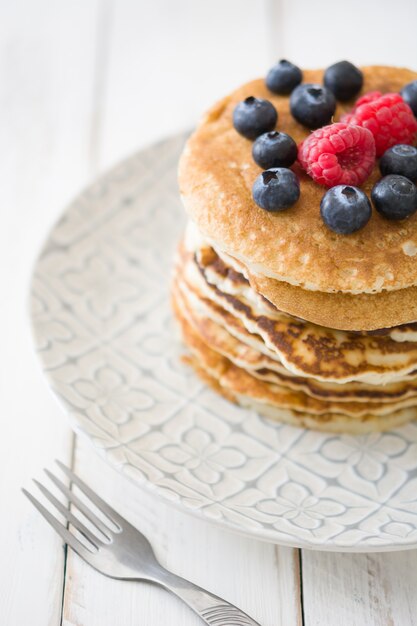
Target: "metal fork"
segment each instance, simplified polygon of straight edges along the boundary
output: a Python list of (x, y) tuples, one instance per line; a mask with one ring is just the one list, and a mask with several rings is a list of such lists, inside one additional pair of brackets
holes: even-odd
[[(245, 613), (232, 604), (165, 569), (157, 560), (151, 545), (147, 538), (122, 517), (67, 467), (57, 460), (59, 467), (80, 490), (111, 523), (105, 523), (92, 511), (88, 505), (50, 471), (45, 470), (46, 474), (72, 505), (78, 509), (94, 528), (96, 532), (87, 527), (45, 487), (39, 481), (34, 481), (43, 494), (67, 521), (67, 527), (62, 524), (30, 493), (25, 489), (21, 489), (31, 502), (71, 548), (92, 567), (108, 577), (125, 580), (146, 581), (160, 585), (180, 598), (210, 626), (261, 626)], [(81, 542), (68, 528), (69, 523), (85, 538), (86, 542)]]

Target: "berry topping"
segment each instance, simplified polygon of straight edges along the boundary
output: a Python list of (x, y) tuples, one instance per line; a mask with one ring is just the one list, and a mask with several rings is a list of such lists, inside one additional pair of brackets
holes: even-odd
[(253, 198), (257, 205), (266, 210), (272, 212), (284, 210), (294, 204), (299, 198), (300, 194), (300, 190), (298, 178), (291, 170), (284, 168), (272, 168), (261, 173), (256, 179), (253, 186)]
[(351, 121), (354, 116), (355, 111), (357, 110), (359, 106), (372, 102), (382, 96), (382, 93), (378, 91), (372, 91), (374, 92), (369, 92), (360, 97), (355, 103), (353, 108), (350, 113), (347, 113), (342, 116), (341, 119), (344, 123), (356, 123)]
[(249, 139), (254, 139), (260, 135), (273, 129), (277, 123), (278, 115), (276, 110), (272, 103), (267, 100), (251, 96), (236, 105), (233, 114), (233, 123), (235, 128), (240, 134)]
[(259, 136), (254, 142), (252, 150), (252, 155), (256, 163), (264, 169), (280, 167), (290, 167), (295, 161), (297, 157), (297, 146), (294, 140), (286, 133), (273, 131)]
[(298, 157), (300, 163), (307, 173), (318, 183), (330, 187), (341, 184), (359, 186), (365, 181), (372, 171), (375, 161), (375, 143), (372, 133), (364, 128), (343, 123), (335, 123), (318, 129), (309, 135), (299, 146)]
[(341, 122), (358, 125), (368, 129), (374, 135), (377, 156), (381, 156), (387, 149), (398, 143), (411, 144), (415, 139), (417, 128), (417, 123), (412, 111), (399, 94), (395, 93), (389, 93), (382, 95), (378, 92), (373, 92), (364, 96), (358, 100), (352, 112), (342, 117)]
[(379, 98), (383, 95), (382, 92), (378, 91), (370, 91), (372, 92), (368, 92), (359, 98), (358, 98), (354, 105), (353, 111), (363, 104), (366, 104), (378, 99)]
[(350, 234), (359, 230), (365, 226), (370, 219), (372, 210), (371, 205), (367, 196), (362, 190), (352, 186), (338, 185), (328, 190), (323, 197), (321, 201), (320, 208), (321, 215), (324, 222), (329, 229), (339, 234)]
[(371, 194), (372, 201), (377, 211), (384, 217), (391, 220), (400, 220), (408, 217), (417, 211), (417, 189), (413, 182), (401, 175), (392, 174), (384, 177), (374, 185)]
[(363, 83), (363, 74), (358, 68), (348, 61), (343, 61), (336, 63), (327, 68), (324, 74), (324, 85), (331, 90), (337, 100), (346, 101), (354, 97), (361, 90)]
[(400, 92), (403, 99), (410, 107), (414, 114), (417, 118), (417, 79), (407, 84)]
[(286, 60), (282, 59), (274, 66), (268, 72), (266, 79), (266, 86), (274, 93), (283, 95), (291, 93), (294, 88), (302, 82), (302, 73), (299, 67), (298, 67)]
[(329, 123), (336, 109), (336, 101), (332, 92), (328, 89), (318, 84), (301, 84), (294, 89), (290, 97), (290, 109), (293, 116), (298, 122), (311, 129), (315, 129), (320, 127)]
[(413, 181), (417, 181), (417, 149), (416, 147), (404, 144), (397, 144), (385, 152), (382, 157), (379, 164), (380, 170), (383, 176), (390, 174), (396, 174), (404, 176)]

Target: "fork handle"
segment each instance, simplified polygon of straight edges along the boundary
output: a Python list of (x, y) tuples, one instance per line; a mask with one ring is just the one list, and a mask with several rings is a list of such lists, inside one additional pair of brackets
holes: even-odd
[(245, 613), (232, 604), (221, 598), (178, 576), (164, 569), (158, 579), (158, 583), (181, 599), (193, 610), (197, 613), (204, 622), (210, 626), (261, 626)]

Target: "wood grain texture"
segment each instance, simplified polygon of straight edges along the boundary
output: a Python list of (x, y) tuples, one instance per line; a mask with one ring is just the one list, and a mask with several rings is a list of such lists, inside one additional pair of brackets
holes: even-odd
[[(313, 5), (305, 0), (214, 0), (209, 3), (181, 0), (157, 0), (148, 3), (132, 0), (17, 1), (0, 3), (0, 169), (2, 176), (0, 247), (3, 262), (0, 266), (0, 281), (9, 297), (0, 304), (2, 357), (0, 365), (4, 435), (0, 440), (0, 493), (8, 512), (0, 517), (0, 623), (9, 626), (58, 626), (61, 622), (64, 579), (64, 553), (60, 540), (18, 492), (56, 456), (70, 462), (73, 439), (66, 422), (50, 396), (34, 358), (26, 314), (26, 299), (31, 265), (46, 232), (68, 200), (97, 171), (161, 136), (192, 125), (209, 104), (239, 83), (264, 72), (276, 57), (286, 56), (305, 66), (323, 65), (347, 56), (355, 61), (415, 65), (417, 40), (414, 36), (417, 6), (412, 0), (397, 0), (396, 12), (407, 16), (396, 36), (392, 29), (392, 4), (387, 0), (351, 1), (345, 24), (356, 30), (355, 47), (348, 45), (334, 1), (320, 0)], [(86, 443), (77, 443), (75, 469), (131, 521), (147, 533), (164, 565), (236, 603), (266, 626), (302, 626), (301, 591), (305, 626), (416, 626), (417, 553), (355, 555), (302, 552), (302, 590), (297, 551), (258, 543), (223, 531), (173, 509), (140, 490), (98, 459)], [(188, 609), (165, 592), (149, 585), (116, 582), (99, 575), (69, 552), (62, 623), (66, 626), (194, 625), (201, 623)], [(378, 11), (378, 34), (371, 26), (374, 12)], [(317, 45), (326, 35), (326, 46)]]
[[(392, 0), (350, 0), (342, 3), (331, 0), (317, 0), (313, 3), (309, 0), (271, 0), (273, 15), (272, 21), (273, 53), (280, 58), (285, 57), (305, 68), (316, 68), (325, 67), (344, 58), (361, 65), (390, 65), (417, 69), (417, 40), (415, 36), (415, 25), (417, 21), (417, 4), (412, 0), (398, 0), (393, 4)], [(396, 27), (400, 22), (401, 28)]]
[[(392, 23), (392, 3), (388, 0), (372, 0), (365, 3), (360, 0), (353, 0), (347, 5), (337, 4), (330, 0), (319, 0), (313, 4), (307, 0), (271, 0), (270, 13), (272, 17), (271, 34), (271, 49), (276, 58), (287, 58), (303, 67), (324, 67), (338, 60), (346, 58), (359, 64), (381, 64), (417, 67), (417, 40), (413, 35), (414, 24), (417, 20), (417, 4), (409, 0), (399, 0), (396, 4), (396, 15), (407, 15), (410, 21), (401, 21), (404, 28), (401, 35), (402, 45), (386, 45), (395, 40)], [(315, 552), (302, 550), (302, 580), (303, 614), (305, 626), (328, 626), (336, 624), (343, 626), (415, 626), (417, 622), (417, 597), (416, 593), (417, 571), (416, 551), (387, 554), (357, 555)], [(355, 43), (354, 47), (344, 35), (354, 30)], [(326, 45), (317, 45), (321, 39)]]
[(303, 594), (305, 621), (305, 626), (320, 626), (334, 624), (341, 626), (414, 626), (417, 622), (417, 579), (416, 552), (412, 551), (382, 554), (337, 554), (303, 551), (302, 563), (303, 577)]
[(135, 2), (131, 0), (122, 0), (108, 5), (111, 27), (109, 31), (108, 73), (103, 94), (102, 111), (102, 135), (97, 139), (100, 143), (100, 166), (103, 168), (154, 140), (194, 125), (205, 109), (240, 83), (264, 73), (270, 62), (269, 54), (270, 28), (267, 11), (270, 4), (265, 0), (213, 0), (206, 2), (191, 0), (154, 0), (150, 2)]
[[(100, 169), (122, 156), (163, 135), (193, 124), (214, 97), (220, 97), (230, 86), (230, 74), (238, 82), (264, 71), (267, 61), (266, 6), (264, 2), (230, 2), (227, 6), (217, 0), (209, 6), (181, 0), (174, 5), (158, 0), (150, 4), (127, 2), (101, 4), (97, 33), (102, 57), (96, 61), (96, 70), (99, 74), (96, 115), (93, 125), (96, 144), (92, 149)], [(174, 571), (232, 601), (266, 625), (299, 624), (301, 611), (299, 588), (298, 551), (262, 544), (231, 535), (174, 510), (131, 485), (92, 455), (82, 442), (78, 442), (75, 469), (99, 490), (149, 536), (163, 564)], [(148, 584), (120, 583), (103, 578), (69, 551), (62, 623), (81, 626), (116, 624), (134, 625), (139, 617), (143, 624), (199, 624), (200, 620), (186, 607), (163, 591)], [(261, 43), (255, 53), (246, 43), (254, 35)], [(232, 48), (228, 29), (234, 21), (236, 35)], [(218, 25), (216, 9), (225, 15), (225, 21)]]
[(0, 368), (2, 411), (2, 435), (0, 439), (0, 486), (1, 500), (0, 533), (0, 623), (9, 626), (56, 626), (60, 623), (64, 572), (64, 551), (60, 540), (20, 492), (21, 485), (30, 486), (30, 479), (56, 456), (70, 460), (73, 437), (69, 427), (48, 390), (34, 356), (27, 315), (27, 294), (32, 264), (47, 229), (71, 195), (88, 177), (88, 151), (93, 63), (91, 33), (95, 25), (96, 3), (38, 1), (31, 3), (17, 0), (12, 3), (1, 3), (0, 35), (0, 165), (1, 177), (0, 282), (4, 294), (0, 306)]

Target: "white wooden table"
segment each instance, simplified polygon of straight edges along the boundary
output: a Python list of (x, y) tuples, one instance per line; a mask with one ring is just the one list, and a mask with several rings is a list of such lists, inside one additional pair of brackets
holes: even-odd
[[(345, 2), (297, 0), (105, 0), (0, 0), (0, 251), (1, 393), (0, 470), (0, 625), (11, 626), (82, 626), (195, 625), (200, 623), (188, 609), (162, 591), (149, 585), (117, 582), (102, 577), (64, 549), (59, 539), (18, 491), (57, 456), (68, 463), (149, 535), (163, 564), (238, 604), (265, 626), (348, 626), (409, 626), (417, 623), (417, 560), (415, 552), (361, 555), (318, 553), (278, 547), (235, 536), (176, 511), (134, 487), (99, 459), (87, 444), (75, 438), (46, 387), (32, 351), (26, 304), (32, 262), (47, 230), (73, 195), (100, 171), (132, 151), (167, 134), (192, 126), (206, 106), (239, 83), (264, 72), (275, 59), (284, 56), (304, 66), (323, 65), (347, 57), (357, 63), (417, 64), (417, 4), (412, 0), (396, 0), (397, 18), (393, 17), (392, 0)], [(402, 16), (399, 29), (391, 24)]]

